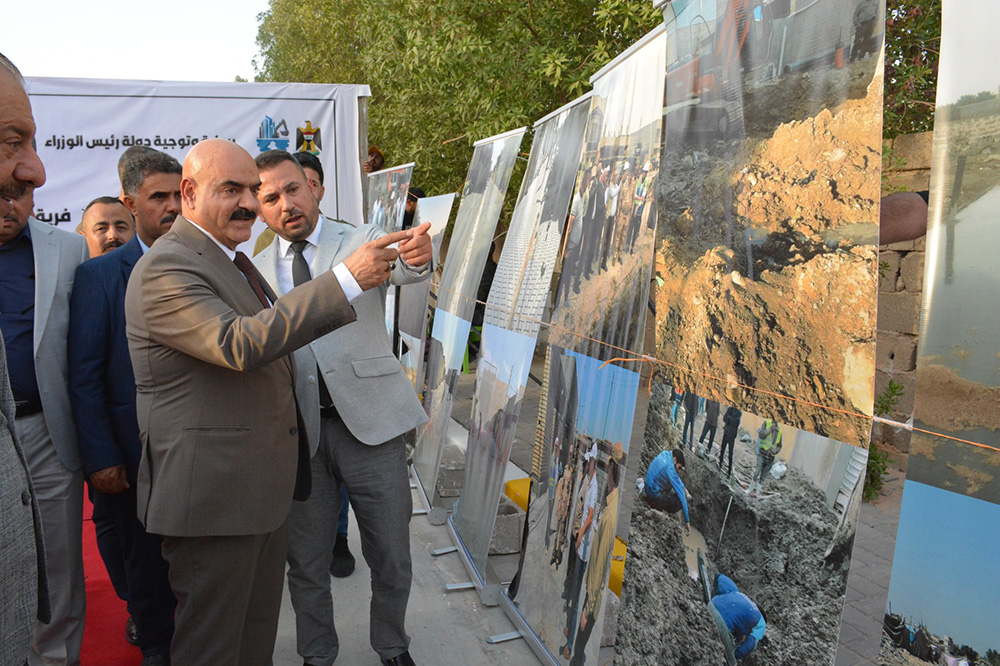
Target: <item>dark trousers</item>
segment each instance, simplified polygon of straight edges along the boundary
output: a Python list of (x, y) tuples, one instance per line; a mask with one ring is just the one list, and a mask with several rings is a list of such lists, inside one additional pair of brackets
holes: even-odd
[(163, 537), (163, 554), (169, 564), (171, 586), (177, 597), (176, 628), (171, 647), (171, 662), (180, 666), (271, 666), (282, 598), (285, 559), (288, 543), (288, 525), (284, 522), (276, 531), (248, 536)]
[(710, 423), (706, 421), (703, 427), (703, 429), (699, 438), (699, 444), (703, 443), (707, 433), (708, 435), (708, 446), (705, 453), (710, 453), (713, 445), (714, 439), (717, 429), (717, 423)]
[(122, 600), (127, 601), (129, 597), (127, 584), (125, 560), (121, 542), (117, 529), (114, 511), (108, 497), (88, 485), (88, 496), (92, 504), (92, 521), (94, 525), (96, 542), (101, 557), (116, 595)]
[(569, 662), (570, 666), (582, 666), (585, 662), (585, 653), (586, 645), (590, 638), (596, 623), (596, 617), (587, 612), (587, 622), (585, 627), (577, 632), (573, 647), (572, 657)]
[(124, 570), (128, 595), (128, 610), (136, 624), (140, 647), (145, 656), (149, 656), (168, 653), (174, 630), (174, 613), (176, 602), (169, 583), (168, 566), (162, 555), (162, 537), (147, 532), (137, 516), (137, 503), (135, 485), (120, 493), (108, 496), (98, 492), (93, 493), (110, 511), (114, 524), (114, 532), (118, 539), (120, 552), (124, 560)]
[(678, 496), (672, 486), (668, 486), (662, 493), (655, 495), (644, 493), (647, 503), (655, 509), (665, 511), (672, 514), (682, 510), (683, 506)]
[(682, 445), (689, 449), (693, 448), (694, 426), (694, 422), (696, 414), (696, 409), (689, 410), (685, 409), (685, 418), (682, 431)]
[(729, 462), (728, 467), (728, 477), (731, 478), (733, 465), (733, 452), (735, 439), (737, 434), (736, 430), (730, 431), (725, 429), (720, 447), (719, 456), (719, 469), (722, 470), (724, 457), (728, 453)]

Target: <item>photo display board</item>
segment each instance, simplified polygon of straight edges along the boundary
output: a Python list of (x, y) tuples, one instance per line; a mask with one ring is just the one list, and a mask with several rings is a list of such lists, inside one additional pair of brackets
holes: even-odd
[(799, 3), (692, 0), (663, 6), (667, 34), (663, 153), (657, 192), (659, 219), (655, 257), (656, 366), (631, 523), (615, 649), (621, 663), (750, 664), (830, 664), (835, 655), (866, 464), (873, 404), (881, 134), (881, 5), (867, 0), (821, 0)]
[[(398, 325), (401, 345), (400, 361), (408, 377), (413, 383), (418, 395), (423, 396), (424, 373), (425, 367), (424, 358), (425, 344), (428, 337), (427, 329), (429, 298), (432, 289), (431, 280), (400, 286), (400, 308)], [(418, 202), (417, 209), (414, 215), (414, 226), (419, 226), (425, 222), (430, 222), (431, 226), (428, 232), (432, 242), (432, 259), (436, 270), (440, 265), (440, 250), (442, 240), (452, 208), (455, 194), (448, 194), (422, 198)]]
[(498, 505), (537, 338), (550, 293), (551, 280), (579, 164), (589, 105), (589, 94), (536, 123), (528, 165), (485, 308), (466, 458), (463, 492), (453, 511), (454, 525), (479, 574), (484, 573)]
[(605, 613), (604, 603), (616, 534), (621, 492), (634, 424), (644, 416), (636, 411), (641, 369), (635, 358), (641, 354), (656, 222), (655, 188), (659, 161), (665, 42), (662, 28), (644, 37), (594, 76), (581, 160), (563, 241), (563, 251), (549, 333), (527, 520), (528, 524), (517, 581), (508, 591), (509, 606), (536, 653), (548, 663), (596, 664)]
[(413, 465), (428, 504), (435, 505), (436, 483), (454, 400), (454, 392), (468, 343), (477, 292), (488, 255), (493, 250), (493, 236), (521, 141), (526, 127), (476, 142), (470, 167), (449, 245), (438, 292), (427, 363), (427, 384), (422, 402), (430, 420), (416, 430), (416, 446)]
[(995, 250), (1000, 238), (997, 216), (1000, 205), (1000, 164), (996, 163), (994, 143), (1000, 123), (1000, 68), (986, 55), (994, 52), (993, 22), (1000, 19), (1000, 6), (981, 0), (963, 3), (944, 2), (933, 145), (930, 198), (913, 423), (879, 664), (918, 663), (987, 663), (998, 660), (1000, 633), (997, 629), (1000, 581), (1000, 430), (997, 407), (1000, 396), (1000, 346), (996, 334), (1000, 319), (991, 301), (1000, 288), (1000, 273)]

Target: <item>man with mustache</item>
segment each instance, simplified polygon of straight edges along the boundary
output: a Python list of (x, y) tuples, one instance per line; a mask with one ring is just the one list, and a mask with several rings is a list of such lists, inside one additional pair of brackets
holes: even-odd
[[(70, 364), (70, 391), (83, 465), (93, 490), (94, 520), (106, 565), (116, 581), (116, 591), (125, 598), (136, 629), (136, 642), (144, 654), (144, 666), (169, 663), (169, 649), (173, 632), (175, 599), (168, 582), (167, 565), (161, 554), (161, 537), (147, 532), (137, 517), (137, 478), (141, 452), (136, 407), (136, 386), (126, 338), (125, 293), (135, 263), (172, 225), (179, 210), (181, 166), (172, 156), (146, 147), (133, 147), (123, 153), (119, 166), (125, 201), (136, 216), (136, 235), (120, 249), (82, 264), (77, 270), (70, 308), (69, 360)], [(112, 198), (118, 209), (127, 214), (123, 204)]]
[(148, 532), (163, 535), (163, 554), (169, 565), (169, 582), (178, 600), (170, 660), (182, 666), (271, 665), (281, 599), (287, 542), (287, 519), (293, 495), (303, 500), (309, 493), (310, 474), (308, 447), (294, 395), (294, 350), (357, 318), (349, 301), (386, 281), (398, 253), (387, 246), (399, 241), (404, 252), (413, 231), (398, 232), (364, 244), (342, 262), (278, 299), (237, 245), (248, 240), (259, 206), (256, 195), (261, 182), (254, 160), (243, 148), (223, 139), (211, 139), (194, 145), (185, 159), (181, 184), (181, 216), (137, 263), (128, 284), (125, 301), (126, 329), (137, 388), (137, 409), (142, 454), (137, 477), (138, 514)]
[[(20, 443), (15, 425), (15, 400), (10, 387), (5, 341), (0, 329), (0, 600), (0, 663), (22, 663), (29, 650), (36, 621), (48, 622), (50, 618), (45, 559), (40, 513), (23, 448)], [(45, 172), (33, 146), (35, 127), (23, 79), (15, 66), (0, 52), (0, 236), (7, 233), (6, 215), (13, 209), (13, 199), (26, 187), (41, 187), (45, 181)]]
[(78, 231), (86, 240), (91, 258), (105, 254), (123, 245), (133, 238), (135, 234), (133, 216), (120, 200), (109, 196), (102, 196), (91, 201), (85, 209)]
[(23, 448), (40, 511), (45, 546), (52, 615), (51, 623), (36, 623), (33, 646), (26, 662), (32, 666), (43, 664), (78, 665), (83, 634), (85, 607), (85, 593), (82, 552), (83, 477), (68, 393), (67, 335), (69, 314), (68, 307), (76, 267), (90, 256), (82, 236), (42, 222), (31, 216), (34, 186), (23, 182), (4, 188), (9, 195), (19, 191), (0, 227), (0, 325), (6, 345), (9, 374), (15, 405), (14, 427)]

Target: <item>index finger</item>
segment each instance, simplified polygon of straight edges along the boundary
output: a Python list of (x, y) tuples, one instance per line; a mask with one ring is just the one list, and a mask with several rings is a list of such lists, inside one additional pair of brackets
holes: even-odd
[(411, 237), (411, 230), (396, 231), (398, 232), (389, 233), (372, 241), (371, 242), (373, 246), (380, 249), (385, 248), (394, 243), (404, 241)]

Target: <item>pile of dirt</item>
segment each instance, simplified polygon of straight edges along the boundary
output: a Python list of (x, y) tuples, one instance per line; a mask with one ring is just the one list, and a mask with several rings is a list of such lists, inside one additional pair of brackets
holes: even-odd
[(880, 649), (878, 661), (879, 666), (926, 666), (929, 662), (922, 661), (907, 651), (894, 645), (887, 636), (883, 633)]
[[(767, 641), (742, 663), (749, 665), (788, 666), (830, 663), (835, 653), (855, 530), (838, 530), (838, 517), (826, 506), (824, 494), (800, 471), (790, 467), (783, 479), (766, 481), (762, 499), (751, 499), (737, 486), (734, 492), (718, 470), (716, 462), (689, 454), (683, 481), (692, 497), (689, 503), (691, 524), (705, 536), (710, 552), (705, 554), (711, 580), (717, 572), (727, 574), (768, 615)], [(642, 506), (632, 517), (619, 623), (617, 663), (719, 664), (721, 645), (702, 599), (698, 584), (688, 577), (680, 533), (683, 528), (677, 518)], [(643, 468), (664, 446), (673, 447), (679, 438), (669, 422), (669, 403), (664, 400), (666, 392), (659, 386), (654, 390), (642, 456)], [(720, 548), (718, 539), (725, 518), (725, 530)]]
[(862, 99), (847, 100), (834, 109), (778, 126), (768, 139), (717, 143), (686, 153), (665, 156), (658, 187), (660, 226), (656, 260), (657, 357), (680, 368), (672, 372), (671, 383), (696, 388), (698, 395), (717, 396), (746, 410), (847, 443), (868, 446), (874, 390), (877, 272), (877, 227), (879, 192), (880, 129), (881, 79), (877, 76)]

